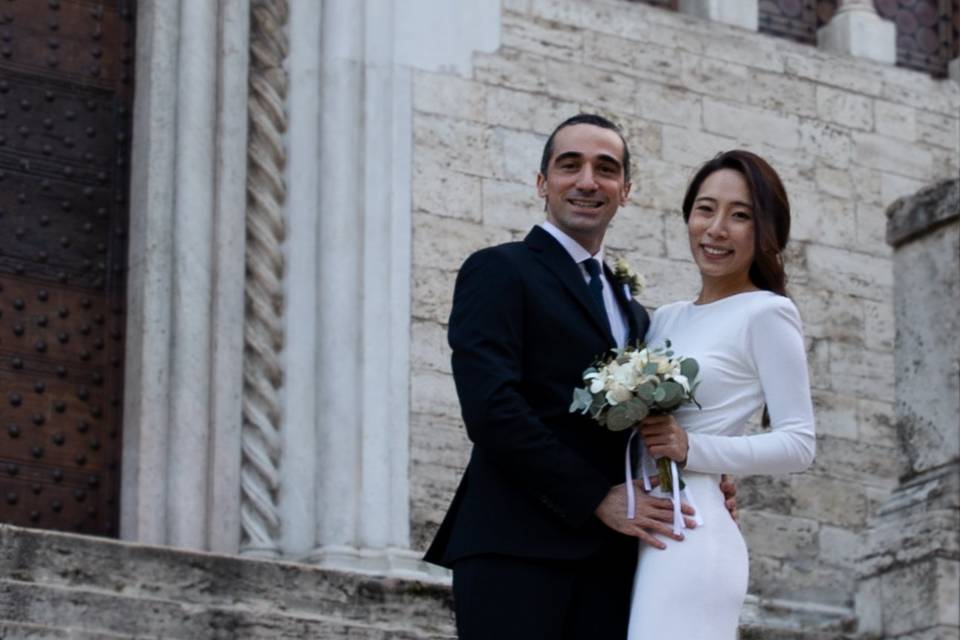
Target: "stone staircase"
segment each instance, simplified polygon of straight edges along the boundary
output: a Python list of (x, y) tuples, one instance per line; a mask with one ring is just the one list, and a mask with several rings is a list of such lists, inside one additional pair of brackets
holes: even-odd
[[(455, 638), (450, 591), (444, 585), (321, 569), (310, 565), (218, 555), (0, 525), (0, 640), (76, 640), (148, 638), (204, 640), (274, 640), (316, 638), (347, 640), (425, 640)], [(740, 640), (835, 640), (851, 638), (852, 619), (847, 616), (800, 615), (751, 597), (747, 604)]]
[(322, 569), (306, 565), (201, 553), (0, 525), (0, 639), (180, 638), (201, 640), (334, 638), (348, 640), (423, 640), (455, 637), (448, 588), (415, 581), (366, 576)]

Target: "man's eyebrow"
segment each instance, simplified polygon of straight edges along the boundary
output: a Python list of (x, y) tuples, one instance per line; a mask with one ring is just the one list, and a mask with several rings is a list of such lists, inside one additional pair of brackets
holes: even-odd
[[(569, 151), (557, 155), (554, 159), (554, 163), (558, 163), (564, 160), (573, 159), (581, 160), (585, 157), (583, 153), (575, 151)], [(600, 161), (614, 164), (618, 167), (622, 166), (620, 161), (616, 158), (607, 154), (601, 154), (597, 157)]]

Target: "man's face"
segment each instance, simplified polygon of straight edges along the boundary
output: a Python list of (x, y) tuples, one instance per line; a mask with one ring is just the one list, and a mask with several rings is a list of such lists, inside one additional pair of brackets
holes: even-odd
[(631, 185), (624, 180), (623, 143), (615, 131), (589, 124), (575, 124), (562, 129), (554, 136), (554, 149), (548, 164), (547, 175), (537, 174), (538, 194), (545, 199), (548, 220), (593, 253), (599, 250), (606, 229), (619, 207), (625, 204)]

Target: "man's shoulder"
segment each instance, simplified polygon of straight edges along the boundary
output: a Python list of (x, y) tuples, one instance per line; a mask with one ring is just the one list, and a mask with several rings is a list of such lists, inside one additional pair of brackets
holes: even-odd
[(465, 267), (469, 265), (485, 265), (508, 264), (527, 259), (530, 255), (529, 249), (524, 241), (512, 241), (496, 245), (489, 246), (476, 251), (467, 258), (464, 262)]

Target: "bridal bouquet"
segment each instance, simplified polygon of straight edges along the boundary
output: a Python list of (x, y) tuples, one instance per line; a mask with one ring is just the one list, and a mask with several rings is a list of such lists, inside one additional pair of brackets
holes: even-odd
[[(699, 406), (694, 397), (699, 366), (694, 358), (676, 356), (667, 340), (663, 349), (651, 349), (641, 344), (613, 350), (606, 358), (601, 358), (583, 372), (584, 387), (575, 389), (569, 410), (589, 415), (601, 425), (613, 431), (621, 431), (633, 426), (648, 416), (668, 414), (684, 403), (691, 402)], [(668, 492), (672, 491), (671, 465), (668, 459), (662, 458), (657, 461), (661, 489)]]

